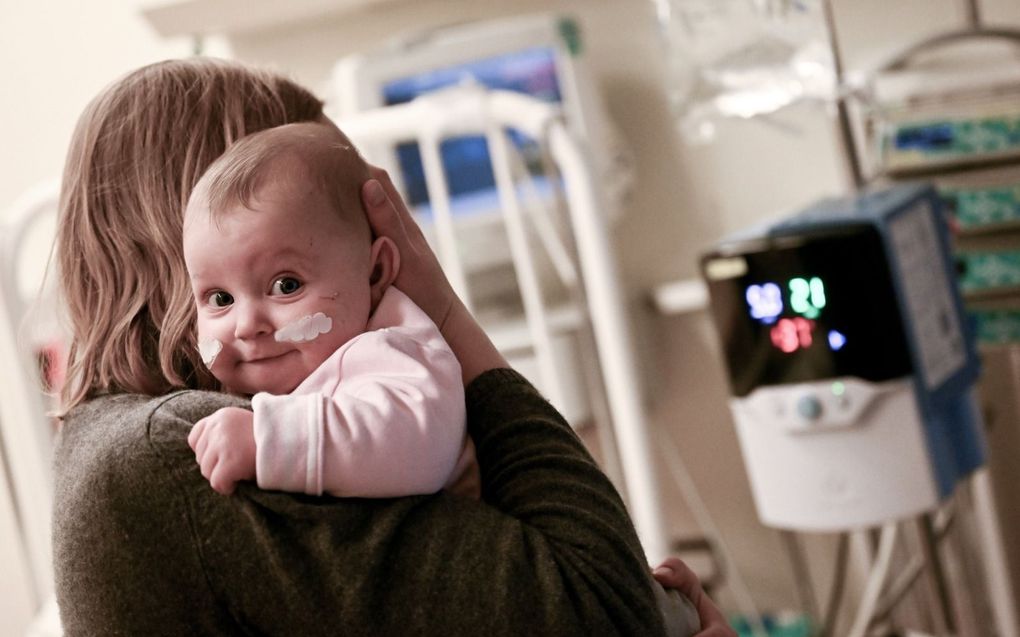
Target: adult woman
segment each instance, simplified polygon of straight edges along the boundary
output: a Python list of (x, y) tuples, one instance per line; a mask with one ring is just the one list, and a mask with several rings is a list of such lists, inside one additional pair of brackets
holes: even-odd
[[(285, 79), (224, 62), (188, 59), (141, 68), (105, 90), (82, 115), (70, 150), (62, 189), (58, 252), (72, 335), (63, 427), (57, 448), (54, 541), (58, 599), (67, 634), (433, 634), (658, 634), (663, 630), (643, 555), (620, 499), (560, 417), (522, 378), (514, 374), (454, 295), (431, 254), (383, 174), (366, 184), (363, 195), (376, 232), (393, 237), (405, 258), (398, 284), (437, 322), (461, 362), (467, 387), (468, 426), (477, 448), (485, 503), (445, 494), (390, 500), (311, 498), (242, 487), (229, 499), (215, 494), (201, 476), (186, 439), (192, 423), (222, 406), (247, 404), (244, 399), (196, 389), (217, 389), (201, 364), (186, 319), (192, 311), (180, 247), (182, 209), (197, 178), (233, 139), (267, 127), (322, 118), (321, 102)], [(677, 585), (692, 579), (676, 571), (664, 578)], [(419, 294), (438, 285), (443, 294)]]

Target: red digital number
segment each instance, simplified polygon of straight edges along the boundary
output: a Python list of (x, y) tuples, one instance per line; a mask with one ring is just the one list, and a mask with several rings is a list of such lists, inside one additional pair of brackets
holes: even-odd
[(776, 325), (771, 328), (770, 335), (772, 344), (785, 353), (793, 353), (799, 349), (809, 347), (813, 341), (813, 335), (814, 321), (800, 317), (784, 318), (779, 320)]

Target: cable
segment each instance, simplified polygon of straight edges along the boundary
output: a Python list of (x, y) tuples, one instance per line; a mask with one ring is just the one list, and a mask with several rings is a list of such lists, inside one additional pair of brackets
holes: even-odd
[(980, 7), (979, 6), (977, 0), (964, 0), (964, 8), (966, 15), (968, 26), (973, 29), (979, 29), (982, 23)]
[(939, 538), (935, 527), (934, 516), (930, 513), (925, 513), (917, 520), (921, 532), (922, 544), (931, 577), (931, 583), (938, 603), (942, 621), (946, 631), (951, 634), (956, 633), (956, 622), (946, 574), (942, 564), (942, 559), (939, 552)]
[(767, 637), (768, 633), (761, 619), (761, 614), (758, 610), (747, 586), (740, 574), (733, 564), (730, 552), (718, 528), (715, 524), (688, 471), (671, 436), (661, 433), (658, 437), (660, 443), (659, 448), (665, 456), (665, 463), (675, 482), (681, 491), (686, 503), (700, 528), (716, 541), (728, 563), (727, 575), (732, 579), (731, 589), (741, 612), (745, 615), (754, 637)]
[(847, 567), (849, 552), (849, 536), (848, 532), (841, 532), (839, 536), (836, 553), (836, 560), (821, 633), (821, 637), (829, 637), (833, 636), (846, 581)]
[(900, 569), (898, 574), (889, 586), (885, 596), (881, 598), (877, 604), (873, 619), (877, 621), (887, 618), (892, 612), (896, 606), (904, 597), (918, 579), (925, 566), (925, 561), (919, 557), (913, 557), (906, 566)]
[(882, 529), (876, 558), (868, 577), (858, 610), (849, 633), (847, 637), (864, 637), (874, 615), (875, 610), (890, 567), (897, 537), (897, 524), (894, 522), (885, 524)]
[(779, 534), (786, 550), (794, 573), (794, 579), (795, 589), (799, 604), (803, 612), (814, 622), (819, 616), (818, 608), (809, 567), (804, 556), (803, 550), (794, 531), (780, 530)]

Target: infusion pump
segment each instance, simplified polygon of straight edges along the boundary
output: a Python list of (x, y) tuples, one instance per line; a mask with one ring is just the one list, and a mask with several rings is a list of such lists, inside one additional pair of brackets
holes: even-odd
[(910, 185), (844, 199), (823, 200), (794, 217), (728, 238), (702, 259), (702, 274), (708, 284), (712, 315), (723, 343), (731, 387), (731, 407), (760, 518), (768, 525), (795, 530), (830, 531), (871, 526), (931, 510), (984, 461), (983, 442), (973, 388), (979, 370), (976, 351), (966, 323), (955, 278), (940, 200), (931, 186)]

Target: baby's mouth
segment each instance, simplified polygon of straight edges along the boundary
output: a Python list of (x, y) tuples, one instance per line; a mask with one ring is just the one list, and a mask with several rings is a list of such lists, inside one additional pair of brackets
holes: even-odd
[(280, 353), (272, 354), (262, 354), (244, 359), (242, 362), (249, 364), (261, 364), (273, 362), (286, 356), (296, 351), (297, 350), (289, 350)]

